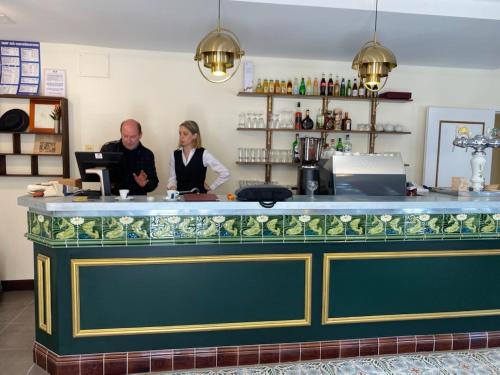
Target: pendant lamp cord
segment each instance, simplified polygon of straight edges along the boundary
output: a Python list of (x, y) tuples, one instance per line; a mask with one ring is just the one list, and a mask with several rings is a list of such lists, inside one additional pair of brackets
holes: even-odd
[(377, 31), (377, 24), (378, 8), (378, 0), (376, 0), (376, 6), (375, 21), (375, 34)]
[(221, 0), (218, 0), (218, 24), (217, 29), (220, 33), (220, 6)]

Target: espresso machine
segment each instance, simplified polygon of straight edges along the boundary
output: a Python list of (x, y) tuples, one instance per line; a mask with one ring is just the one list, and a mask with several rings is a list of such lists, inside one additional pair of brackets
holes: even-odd
[(299, 153), (300, 165), (298, 169), (297, 186), (297, 194), (301, 195), (312, 194), (318, 194), (319, 190), (320, 174), (320, 169), (318, 165), (322, 146), (322, 138), (304, 137), (299, 139), (300, 144), (299, 147)]

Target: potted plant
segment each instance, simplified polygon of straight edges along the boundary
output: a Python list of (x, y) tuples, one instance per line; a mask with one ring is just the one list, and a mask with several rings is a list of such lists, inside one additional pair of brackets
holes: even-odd
[(50, 116), (54, 121), (54, 128), (57, 133), (61, 133), (60, 123), (61, 115), (61, 107), (60, 105), (56, 105), (53, 110)]

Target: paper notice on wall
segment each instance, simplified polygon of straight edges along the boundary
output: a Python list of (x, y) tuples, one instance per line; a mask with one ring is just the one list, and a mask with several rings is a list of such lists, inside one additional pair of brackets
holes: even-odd
[(23, 95), (34, 95), (38, 93), (40, 82), (40, 44), (36, 42), (10, 41), (0, 40), (0, 93), (4, 94)]
[(44, 69), (44, 95), (48, 96), (52, 96), (65, 97), (66, 95), (66, 71), (59, 69)]

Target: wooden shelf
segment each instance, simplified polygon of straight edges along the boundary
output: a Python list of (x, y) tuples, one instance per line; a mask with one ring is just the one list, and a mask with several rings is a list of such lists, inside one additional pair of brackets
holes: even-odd
[(282, 165), (299, 166), (300, 164), (301, 163), (285, 162), (248, 162), (236, 161), (236, 164), (249, 165)]
[(237, 128), (237, 130), (242, 131), (259, 131), (282, 132), (308, 133), (312, 132), (321, 133), (342, 133), (365, 134), (371, 134), (369, 133), (377, 134), (391, 134), (396, 135), (407, 134), (411, 134), (411, 132), (399, 132), (393, 131), (389, 132), (385, 131), (367, 131), (353, 130), (349, 131), (345, 130), (319, 129), (312, 129), (308, 130), (304, 129), (294, 129), (282, 128), (284, 129), (276, 128)]
[[(58, 133), (44, 131), (44, 129), (31, 130), (20, 132), (0, 132), (0, 134), (4, 134), (9, 135), (12, 139), (12, 152), (0, 153), (0, 177), (64, 177), (68, 178), (70, 176), (69, 149), (69, 145), (68, 102), (66, 98), (35, 95), (18, 95), (0, 94), (0, 98), (18, 100), (29, 100), (31, 110), (36, 100), (36, 103), (58, 104), (61, 108), (61, 129)], [(52, 137), (51, 140), (61, 142), (61, 152), (57, 154), (29, 153), (23, 153), (21, 150), (22, 136), (30, 134), (39, 135)], [(54, 157), (61, 157), (62, 174), (39, 174), (39, 160), (47, 156)], [(9, 162), (13, 160), (8, 156), (26, 156), (30, 158), (29, 164), (31, 173), (13, 174), (7, 173)]]
[[(267, 93), (245, 92), (240, 92), (236, 95), (240, 96), (253, 97), (272, 97), (281, 98), (304, 99), (321, 99), (325, 98), (329, 100), (350, 101), (371, 101), (371, 98), (361, 97), (330, 96), (314, 95), (295, 95), (281, 94)], [(395, 99), (381, 98), (377, 98), (377, 101), (382, 102), (409, 102), (414, 101), (411, 99)]]
[(0, 177), (61, 177), (62, 179), (63, 175), (61, 174), (0, 174)]
[(17, 99), (40, 99), (45, 100), (43, 99), (52, 100), (61, 100), (66, 98), (60, 97), (49, 96), (31, 95), (20, 95), (4, 94), (0, 94), (0, 98)]
[(0, 156), (9, 156), (13, 155), (18, 156), (62, 156), (62, 154), (46, 154), (28, 153), (0, 153)]

